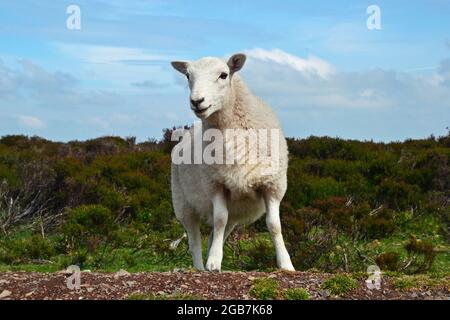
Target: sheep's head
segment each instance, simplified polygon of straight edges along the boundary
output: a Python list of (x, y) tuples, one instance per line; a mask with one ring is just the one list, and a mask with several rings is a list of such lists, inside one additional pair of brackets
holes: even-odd
[(178, 71), (186, 75), (189, 83), (190, 91), (190, 105), (197, 117), (205, 119), (215, 112), (229, 105), (231, 97), (231, 81), (234, 73), (240, 70), (245, 63), (246, 57), (244, 54), (235, 54), (226, 62), (218, 58), (211, 57), (207, 57), (194, 61), (173, 61), (172, 66)]

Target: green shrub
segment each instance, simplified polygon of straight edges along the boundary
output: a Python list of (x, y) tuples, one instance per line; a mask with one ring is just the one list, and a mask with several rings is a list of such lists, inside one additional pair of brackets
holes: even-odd
[(376, 189), (376, 195), (379, 200), (384, 203), (390, 208), (398, 210), (405, 210), (409, 209), (416, 204), (422, 199), (421, 191), (419, 187), (415, 185), (406, 184), (405, 182), (401, 181), (397, 181), (391, 178), (385, 178), (381, 183)]
[(120, 192), (112, 187), (105, 184), (101, 184), (97, 189), (98, 201), (103, 206), (113, 211), (119, 211), (125, 209), (129, 204), (128, 197), (123, 193), (125, 192)]
[(396, 227), (394, 221), (393, 215), (393, 211), (388, 209), (383, 209), (371, 215), (367, 215), (359, 221), (361, 233), (362, 236), (367, 239), (372, 239), (383, 238), (390, 235), (394, 232)]
[(116, 227), (113, 217), (110, 210), (100, 205), (88, 205), (86, 206), (82, 206), (69, 210), (68, 214), (68, 218), (66, 222), (62, 227), (62, 232), (65, 238), (67, 245), (71, 248), (87, 247), (90, 252), (94, 252), (98, 246), (105, 243), (111, 236)]
[(323, 286), (322, 284), (323, 288), (329, 290), (329, 292), (333, 295), (337, 295), (339, 296), (348, 294), (348, 293), (357, 288), (357, 280), (347, 275), (343, 274), (338, 274), (324, 281)]
[(293, 288), (291, 289), (287, 289), (283, 291), (283, 297), (287, 300), (308, 300), (310, 299), (310, 295), (308, 291), (306, 289), (302, 288)]
[(273, 268), (276, 268), (276, 264), (275, 251), (270, 241), (258, 239), (246, 252), (248, 257), (248, 263), (244, 266), (248, 270), (265, 270)]
[(375, 260), (377, 265), (379, 266), (381, 270), (396, 271), (399, 269), (400, 263), (400, 254), (396, 252), (386, 252), (377, 256)]
[(345, 192), (343, 184), (330, 177), (325, 177), (327, 178), (312, 179), (308, 187), (307, 192), (308, 196), (312, 199), (322, 199), (327, 198), (333, 196), (344, 196)]
[(406, 249), (413, 262), (408, 269), (409, 272), (414, 273), (419, 273), (428, 271), (432, 266), (437, 254), (436, 250), (432, 243), (418, 239), (413, 235), (405, 246), (405, 250)]
[(168, 200), (164, 199), (164, 200), (158, 202), (157, 204), (153, 203), (152, 205), (148, 206), (141, 211), (138, 215), (138, 221), (147, 224), (151, 229), (158, 230), (162, 230), (166, 229), (172, 223), (175, 216), (172, 209), (171, 204)]
[[(163, 265), (169, 269), (175, 264), (190, 262), (187, 241), (183, 241), (175, 252), (168, 248), (170, 240), (180, 237), (184, 230), (175, 218), (171, 206), (170, 183), (170, 149), (174, 144), (170, 140), (171, 130), (166, 130), (162, 141), (150, 140), (139, 144), (132, 138), (104, 137), (87, 141), (53, 142), (38, 137), (10, 136), (0, 138), (0, 184), (7, 187), (7, 196), (0, 199), (0, 217), (2, 228), (0, 235), (0, 261), (4, 263), (23, 263), (37, 259), (80, 263), (99, 268), (119, 261), (124, 267), (144, 264)], [(304, 139), (288, 139), (290, 154), (288, 170), (288, 189), (281, 205), (283, 232), (293, 263), (297, 269), (315, 268), (322, 271), (364, 271), (368, 260), (377, 259), (384, 269), (406, 268), (407, 273), (426, 272), (448, 272), (448, 254), (444, 251), (450, 239), (449, 227), (448, 192), (450, 181), (450, 134), (444, 137), (389, 143), (362, 142), (324, 137), (311, 137)], [(274, 254), (263, 218), (243, 233), (233, 249), (233, 262), (224, 261), (235, 269), (269, 269), (275, 266)], [(38, 214), (6, 227), (9, 197), (22, 197), (18, 203), (22, 208), (32, 201), (37, 191), (50, 216), (59, 217), (43, 225), (45, 240), (39, 235), (42, 221)], [(412, 234), (417, 234), (417, 240), (407, 244), (403, 253), (400, 246)], [(264, 232), (264, 241), (252, 242), (255, 231)], [(394, 251), (407, 256), (397, 263), (395, 256), (382, 254)], [(367, 240), (378, 239), (379, 247), (373, 249)], [(67, 214), (61, 216), (57, 214), (65, 210)], [(385, 208), (373, 211), (382, 204)]]
[(79, 248), (75, 248), (68, 251), (67, 254), (68, 259), (63, 262), (68, 265), (64, 266), (66, 267), (70, 265), (79, 265), (82, 269), (91, 257), (92, 260), (92, 258), (89, 253), (88, 249), (87, 249), (83, 247), (77, 247)]
[(294, 215), (283, 217), (283, 225), (287, 226), (283, 230), (283, 234), (287, 244), (288, 250), (291, 254), (291, 258), (295, 268), (304, 270), (309, 268), (316, 267), (318, 262), (321, 258), (329, 253), (336, 240), (336, 232), (334, 227), (328, 219), (317, 209), (309, 207), (305, 207), (296, 211)]
[(260, 278), (253, 280), (253, 282), (250, 291), (250, 295), (257, 299), (262, 300), (272, 300), (277, 298), (278, 296), (278, 284), (276, 280), (269, 278)]
[(429, 290), (434, 288), (441, 287), (445, 290), (448, 290), (450, 287), (450, 282), (447, 278), (441, 279), (437, 279), (424, 275), (401, 275), (393, 279), (393, 287), (401, 291), (418, 290)]
[(56, 250), (54, 242), (50, 239), (44, 238), (39, 234), (34, 234), (32, 235), (27, 235), (6, 239), (0, 241), (0, 262), (9, 264), (30, 262), (32, 260), (47, 260), (56, 254)]

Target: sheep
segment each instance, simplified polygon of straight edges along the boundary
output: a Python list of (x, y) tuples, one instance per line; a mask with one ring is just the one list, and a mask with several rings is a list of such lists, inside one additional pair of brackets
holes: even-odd
[[(172, 66), (187, 77), (190, 90), (190, 107), (201, 122), (201, 130), (196, 133), (194, 127), (184, 133), (182, 139), (174, 148), (172, 153), (171, 186), (174, 213), (186, 230), (194, 268), (204, 271), (200, 226), (201, 219), (205, 219), (212, 227), (208, 245), (208, 258), (205, 266), (207, 271), (220, 271), (223, 255), (223, 243), (236, 226), (253, 223), (266, 213), (266, 223), (275, 247), (278, 267), (284, 270), (295, 271), (285, 245), (281, 231), (279, 208), (287, 187), (287, 169), (288, 155), (287, 144), (277, 117), (270, 107), (258, 97), (252, 94), (237, 73), (243, 66), (246, 60), (246, 55), (238, 53), (230, 57), (228, 61), (213, 57), (207, 57), (194, 61), (171, 61)], [(276, 155), (277, 168), (267, 175), (267, 164), (249, 164), (248, 159), (243, 163), (221, 163), (217, 164), (195, 163), (175, 163), (175, 150), (193, 150), (196, 136), (205, 134), (210, 130), (222, 133), (226, 139), (228, 129), (255, 130), (269, 130), (279, 132), (278, 139), (269, 140), (278, 145)], [(249, 145), (245, 154), (255, 146)], [(205, 149), (206, 143), (202, 142), (201, 148)], [(245, 146), (235, 145), (238, 149)]]

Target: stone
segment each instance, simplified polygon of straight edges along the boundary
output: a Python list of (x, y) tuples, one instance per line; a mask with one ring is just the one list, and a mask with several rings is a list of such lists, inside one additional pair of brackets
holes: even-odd
[(124, 269), (120, 269), (114, 276), (115, 279), (118, 279), (119, 277), (130, 276), (131, 274), (125, 270)]
[(7, 290), (3, 290), (0, 294), (0, 299), (3, 299), (11, 295), (12, 293), (11, 291)]

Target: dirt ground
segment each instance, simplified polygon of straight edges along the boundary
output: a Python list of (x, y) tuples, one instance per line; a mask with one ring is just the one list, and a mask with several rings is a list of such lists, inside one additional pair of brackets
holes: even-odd
[(391, 278), (383, 278), (381, 290), (372, 290), (368, 289), (363, 279), (359, 281), (358, 288), (341, 297), (333, 296), (326, 290), (321, 289), (322, 282), (332, 275), (319, 273), (295, 272), (276, 272), (272, 273), (250, 272), (227, 272), (217, 273), (176, 271), (178, 272), (152, 272), (128, 274), (125, 270), (117, 273), (103, 273), (81, 272), (79, 289), (69, 289), (66, 284), (71, 275), (64, 271), (56, 273), (10, 272), (0, 272), (0, 299), (73, 299), (77, 300), (86, 299), (128, 299), (130, 295), (153, 293), (157, 295), (184, 294), (194, 295), (206, 299), (253, 299), (249, 293), (250, 288), (254, 279), (260, 277), (268, 277), (276, 279), (281, 289), (300, 287), (308, 290), (312, 299), (450, 299), (450, 293), (447, 288), (436, 288), (429, 290), (400, 291), (393, 288)]

